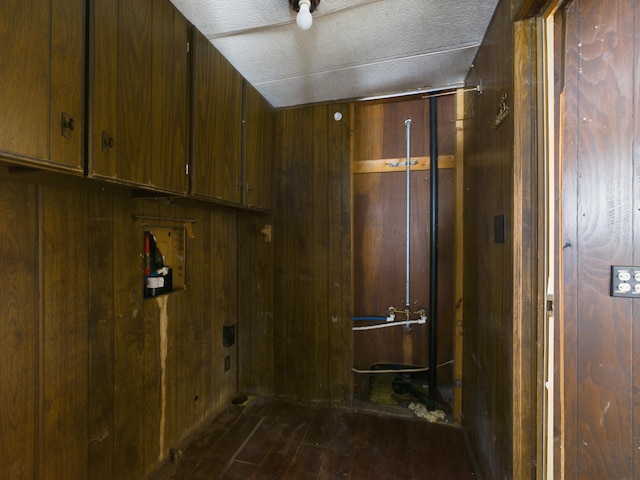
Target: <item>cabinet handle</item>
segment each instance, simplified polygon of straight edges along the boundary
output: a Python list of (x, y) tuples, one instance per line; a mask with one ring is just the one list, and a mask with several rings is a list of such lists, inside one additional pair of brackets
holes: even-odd
[(114, 147), (114, 139), (109, 132), (103, 130), (102, 135), (102, 152), (106, 154), (110, 148)]
[(62, 136), (65, 138), (71, 138), (71, 133), (75, 128), (75, 122), (72, 116), (68, 113), (62, 111), (61, 118), (61, 124)]

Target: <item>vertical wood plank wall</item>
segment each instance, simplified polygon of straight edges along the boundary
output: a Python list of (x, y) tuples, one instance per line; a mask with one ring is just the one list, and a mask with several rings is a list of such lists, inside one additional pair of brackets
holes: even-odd
[[(469, 89), (465, 96), (464, 123), (464, 364), (463, 424), (483, 479), (530, 478), (535, 475), (537, 390), (536, 362), (537, 322), (539, 299), (537, 262), (538, 258), (538, 178), (533, 146), (536, 140), (532, 124), (535, 99), (532, 95), (533, 77), (531, 57), (536, 51), (531, 46), (535, 39), (525, 22), (514, 24), (513, 14), (522, 2), (502, 1), (498, 6), (466, 81)], [(506, 243), (497, 243), (494, 234), (494, 218), (502, 213), (506, 222)], [(509, 109), (509, 114), (499, 122), (502, 101)], [(480, 86), (480, 93), (472, 89)]]
[[(334, 104), (277, 111), (276, 117), (276, 210), (274, 239), (275, 247), (275, 293), (274, 356), (276, 393), (295, 399), (320, 401), (340, 405), (350, 404), (352, 393), (353, 338), (351, 328), (351, 177), (349, 147), (350, 137), (349, 104)], [(340, 120), (333, 119), (335, 111), (343, 114)]]
[[(4, 405), (0, 426), (0, 432), (4, 438), (12, 438), (4, 447), (4, 456), (6, 460), (0, 473), (7, 478), (14, 476), (36, 479), (39, 463), (34, 461), (39, 450), (39, 401), (37, 387), (39, 380), (39, 343), (40, 306), (38, 301), (39, 279), (37, 272), (39, 265), (39, 232), (36, 188), (32, 186), (26, 187), (3, 185), (0, 201), (0, 210), (3, 220), (0, 224), (0, 259), (2, 266), (0, 277), (5, 289), (6, 300), (0, 301), (0, 351), (5, 359), (0, 366), (0, 404)], [(23, 227), (14, 228), (18, 221)]]
[[(513, 213), (512, 201), (513, 195), (513, 126), (510, 118), (496, 130), (491, 129), (503, 92), (513, 98), (512, 81), (513, 44), (509, 14), (503, 1), (499, 7), (467, 79), (468, 83), (475, 86), (482, 80), (482, 95), (472, 91), (467, 94), (465, 113), (464, 244), (464, 322), (465, 328), (464, 349), (464, 390), (463, 401), (464, 423), (471, 447), (478, 462), (483, 479), (511, 478), (511, 457), (513, 434), (511, 427), (512, 408), (511, 359), (513, 336), (512, 315), (513, 292), (510, 286), (513, 249), (512, 225)], [(507, 228), (507, 244), (494, 244), (493, 216), (505, 213)]]
[[(86, 412), (88, 375), (86, 363), (88, 345), (86, 339), (86, 319), (83, 315), (87, 305), (88, 295), (84, 287), (88, 269), (86, 245), (88, 238), (87, 227), (88, 223), (86, 205), (77, 206), (80, 212), (78, 219), (71, 212), (74, 208), (73, 199), (61, 192), (48, 190), (38, 199), (42, 206), (39, 223), (40, 263), (42, 271), (40, 298), (42, 308), (38, 365), (41, 377), (39, 399), (42, 417), (41, 432), (45, 438), (87, 437), (86, 417), (75, 415), (75, 408)], [(65, 446), (58, 442), (41, 444), (40, 453), (42, 461), (40, 466), (42, 474), (48, 478), (61, 478), (69, 475), (71, 468), (72, 476), (81, 476), (86, 468), (87, 456), (87, 444), (79, 442)], [(49, 274), (60, 271), (68, 272), (64, 277)]]
[[(274, 352), (274, 242), (278, 240), (278, 236), (274, 229), (274, 219), (272, 215), (261, 216), (241, 214), (238, 217), (238, 305), (239, 327), (238, 334), (240, 347), (238, 355), (239, 390), (256, 395), (269, 396), (275, 392)], [(271, 238), (262, 233), (262, 229), (271, 226)]]
[[(141, 479), (168, 458), (170, 449), (180, 447), (187, 437), (237, 392), (237, 345), (228, 349), (222, 346), (222, 325), (238, 323), (239, 332), (270, 320), (272, 283), (271, 244), (261, 244), (258, 266), (247, 266), (249, 274), (237, 269), (237, 255), (249, 248), (245, 244), (263, 242), (259, 229), (261, 214), (248, 214), (238, 223), (236, 212), (133, 199), (108, 188), (94, 192), (75, 185), (55, 187), (17, 180), (2, 169), (0, 177), (0, 281), (4, 288), (0, 308), (0, 401), (0, 437), (3, 447), (0, 478), (81, 479)], [(144, 224), (175, 226), (173, 219), (192, 219), (194, 238), (187, 238), (187, 289), (164, 296), (143, 300), (141, 255)], [(241, 308), (238, 316), (238, 281), (249, 275), (266, 298), (254, 303), (266, 313), (258, 320), (249, 320), (251, 313)], [(260, 393), (271, 390), (269, 375), (255, 387)], [(270, 367), (253, 367), (250, 374), (269, 373)], [(224, 357), (230, 355), (232, 368), (224, 372)], [(141, 217), (162, 217), (169, 220), (146, 221)], [(238, 248), (238, 233), (246, 237)]]
[(555, 41), (565, 41), (565, 69), (556, 74), (564, 74), (564, 115), (561, 119), (564, 138), (562, 144), (562, 235), (560, 247), (563, 255), (561, 284), (563, 301), (561, 321), (557, 324), (560, 356), (556, 372), (557, 389), (562, 396), (557, 404), (556, 472), (560, 478), (640, 478), (640, 409), (639, 404), (640, 300), (609, 296), (611, 265), (639, 265), (640, 216), (638, 207), (640, 186), (640, 162), (638, 158), (640, 73), (638, 69), (640, 3), (636, 1), (616, 1), (575, 0), (565, 11), (566, 32)]

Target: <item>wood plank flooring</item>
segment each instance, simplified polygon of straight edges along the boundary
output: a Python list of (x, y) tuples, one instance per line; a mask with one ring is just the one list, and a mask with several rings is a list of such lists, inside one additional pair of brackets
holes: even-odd
[(434, 424), (415, 418), (394, 416), (317, 406), (303, 405), (278, 399), (255, 398), (242, 405), (230, 405), (199, 433), (183, 452), (178, 452), (173, 463), (168, 463), (152, 476), (153, 480), (231, 480), (235, 479), (294, 480), (387, 480), (423, 479), (432, 480), (461, 480), (477, 478), (460, 428), (441, 424)]

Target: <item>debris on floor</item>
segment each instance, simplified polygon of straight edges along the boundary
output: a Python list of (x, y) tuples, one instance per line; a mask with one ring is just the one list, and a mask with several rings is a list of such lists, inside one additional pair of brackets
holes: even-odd
[(422, 418), (428, 421), (428, 422), (435, 423), (439, 421), (445, 421), (446, 415), (444, 411), (440, 410), (428, 411), (425, 405), (421, 403), (415, 402), (411, 402), (408, 408), (412, 410), (417, 417)]

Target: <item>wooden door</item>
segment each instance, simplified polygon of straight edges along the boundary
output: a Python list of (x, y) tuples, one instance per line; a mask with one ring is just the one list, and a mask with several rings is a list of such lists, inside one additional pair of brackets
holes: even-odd
[(240, 204), (242, 200), (242, 179), (241, 156), (242, 132), (242, 77), (222, 55), (201, 33), (196, 31), (194, 41), (193, 123), (192, 194), (236, 204)]
[(637, 67), (640, 42), (637, 21), (640, 5), (636, 2), (621, 1), (576, 0), (557, 16), (556, 39), (559, 57), (556, 78), (563, 82), (556, 87), (561, 136), (561, 237), (557, 248), (561, 258), (559, 315), (556, 320), (556, 344), (555, 471), (558, 478), (638, 478), (640, 455), (638, 444), (640, 428), (640, 365), (637, 359), (640, 352), (640, 299), (610, 296), (612, 265), (640, 265), (640, 217), (637, 193), (640, 189), (640, 163), (637, 146), (640, 136), (639, 108), (640, 80)]

